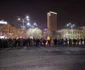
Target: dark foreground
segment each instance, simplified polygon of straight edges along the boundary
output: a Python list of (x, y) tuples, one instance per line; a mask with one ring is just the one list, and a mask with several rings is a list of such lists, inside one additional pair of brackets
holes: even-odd
[(17, 48), (13, 49), (11, 47), (11, 49), (9, 48), (0, 50), (0, 70), (85, 70), (85, 48), (73, 47), (47, 47), (49, 48), (41, 47), (36, 47), (38, 48), (32, 47), (34, 48), (25, 48), (15, 49)]

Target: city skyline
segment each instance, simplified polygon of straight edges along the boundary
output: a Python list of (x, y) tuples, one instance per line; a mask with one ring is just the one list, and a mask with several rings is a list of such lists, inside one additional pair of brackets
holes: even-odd
[(37, 23), (40, 27), (41, 28), (45, 28), (47, 23), (47, 18), (46, 16), (47, 12), (51, 11), (56, 12), (58, 13), (57, 17), (58, 23), (57, 21), (58, 27), (59, 29), (63, 28), (64, 25), (70, 22), (71, 22), (79, 26), (85, 26), (85, 19), (84, 21), (85, 17), (85, 12), (84, 14), (85, 10), (84, 11), (85, 6), (84, 3), (75, 2), (74, 0), (74, 2), (72, 1), (61, 2), (57, 1), (57, 2), (50, 0), (52, 1), (44, 1), (46, 0), (42, 1), (37, 0), (25, 1), (26, 0), (19, 1), (13, 0), (15, 1), (8, 0), (4, 1), (4, 0), (0, 2), (0, 9), (1, 9), (0, 13), (0, 17), (1, 21), (3, 19), (7, 21), (12, 24), (14, 24), (17, 18), (17, 16), (19, 16), (23, 17), (27, 15), (29, 15), (31, 19), (31, 21), (37, 22)]

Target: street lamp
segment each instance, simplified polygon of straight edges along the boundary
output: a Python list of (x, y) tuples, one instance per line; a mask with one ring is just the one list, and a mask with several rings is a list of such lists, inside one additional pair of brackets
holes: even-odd
[(26, 16), (26, 20), (29, 21), (29, 16)]
[(37, 24), (36, 23), (32, 24), (31, 25), (28, 21), (27, 23), (27, 27), (28, 26), (31, 28), (36, 28), (37, 26)]
[(18, 22), (19, 21), (22, 19), (18, 18)]
[(31, 25), (28, 21), (27, 26), (31, 26)]
[(26, 16), (26, 19), (29, 19), (29, 16)]
[(36, 22), (35, 24), (34, 22), (34, 26), (37, 26)]
[(25, 23), (26, 22), (29, 27), (28, 21), (29, 23), (29, 16), (24, 17), (26, 18), (18, 18), (18, 21), (22, 22), (23, 26), (22, 24), (23, 31), (25, 28), (24, 22)]

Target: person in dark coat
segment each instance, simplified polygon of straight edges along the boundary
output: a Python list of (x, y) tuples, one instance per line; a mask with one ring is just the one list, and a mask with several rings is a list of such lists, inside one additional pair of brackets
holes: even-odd
[(43, 39), (43, 45), (46, 46), (46, 39)]
[(54, 41), (54, 46), (57, 46), (57, 39), (56, 38), (52, 41)]
[(72, 44), (72, 39), (69, 39), (69, 46), (73, 45)]
[(35, 40), (36, 46), (37, 47), (38, 47), (40, 42), (40, 40), (38, 39)]

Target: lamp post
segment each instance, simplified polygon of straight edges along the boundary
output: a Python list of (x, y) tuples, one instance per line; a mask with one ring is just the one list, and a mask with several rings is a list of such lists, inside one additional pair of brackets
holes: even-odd
[(24, 17), (26, 18), (18, 18), (18, 21), (22, 22), (22, 27), (24, 31), (25, 28), (25, 24), (24, 26), (25, 22), (28, 23), (29, 21), (29, 16)]
[[(22, 34), (21, 34), (23, 38), (26, 38), (27, 36), (25, 31), (27, 30), (25, 30), (26, 26), (27, 25), (28, 25), (28, 22), (30, 26), (29, 20), (29, 16), (25, 16), (25, 18), (18, 18), (17, 20), (23, 24), (21, 26), (22, 30)], [(25, 24), (26, 22), (26, 25)]]

